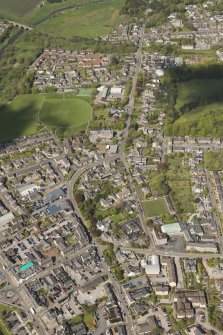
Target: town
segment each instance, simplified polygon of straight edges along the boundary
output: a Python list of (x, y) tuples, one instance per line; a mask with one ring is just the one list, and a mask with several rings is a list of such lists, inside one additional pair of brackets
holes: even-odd
[[(189, 1), (180, 12), (170, 12), (165, 21), (157, 24), (160, 14), (150, 3), (144, 15), (136, 22), (116, 23), (108, 34), (95, 39), (97, 43), (109, 43), (115, 47), (122, 43), (130, 43), (133, 49), (126, 53), (95, 51), (90, 48), (78, 50), (44, 46), (26, 69), (26, 75), (32, 77), (30, 94), (23, 94), (21, 99), (32, 98), (25, 108), (30, 111), (36, 108), (32, 133), (14, 136), (0, 141), (0, 333), (22, 335), (85, 335), (126, 335), (169, 334), (184, 335), (223, 334), (223, 150), (222, 119), (214, 119), (221, 113), (222, 93), (221, 70), (223, 58), (223, 12), (215, 10), (213, 1)], [(20, 26), (6, 20), (0, 22), (0, 38), (7, 39), (21, 31)], [(200, 123), (211, 116), (214, 120), (206, 129)], [(204, 96), (199, 85), (208, 86), (209, 93)], [(74, 125), (68, 124), (72, 113), (76, 113)], [(88, 107), (89, 118), (81, 119)], [(207, 79), (208, 70), (214, 76)], [(188, 81), (193, 86), (189, 92)], [(79, 110), (79, 102), (85, 109)], [(36, 99), (36, 105), (30, 103)]]

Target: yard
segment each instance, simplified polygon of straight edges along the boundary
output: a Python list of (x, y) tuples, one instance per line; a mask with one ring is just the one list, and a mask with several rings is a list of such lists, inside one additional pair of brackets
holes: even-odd
[(173, 200), (176, 210), (178, 214), (182, 214), (193, 213), (194, 209), (194, 199), (192, 191), (191, 177), (188, 162), (189, 157), (178, 154), (168, 158), (168, 166), (169, 168), (167, 172), (167, 180), (170, 190), (170, 194)]
[(147, 217), (151, 217), (160, 216), (160, 215), (169, 213), (168, 208), (166, 204), (166, 203), (165, 199), (161, 198), (160, 199), (143, 202), (143, 206), (145, 213), (145, 214)]

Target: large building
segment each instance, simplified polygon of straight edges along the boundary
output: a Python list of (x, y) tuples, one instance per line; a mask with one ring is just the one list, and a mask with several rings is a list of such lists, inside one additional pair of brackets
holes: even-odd
[(151, 255), (153, 256), (146, 257), (141, 260), (141, 266), (144, 268), (147, 275), (159, 275), (161, 270), (160, 267), (160, 261), (159, 256), (155, 255)]
[(164, 234), (171, 235), (175, 235), (181, 233), (182, 230), (179, 223), (174, 223), (170, 224), (166, 224), (161, 227), (161, 229)]

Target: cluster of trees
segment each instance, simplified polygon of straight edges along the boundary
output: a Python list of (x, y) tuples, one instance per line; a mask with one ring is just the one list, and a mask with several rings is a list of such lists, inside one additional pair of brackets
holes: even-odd
[(50, 3), (55, 3), (62, 2), (64, 0), (46, 0)]
[(126, 0), (125, 5), (122, 9), (120, 13), (123, 15), (127, 15), (132, 17), (133, 16), (142, 16), (144, 15), (148, 5), (148, 1), (146, 0)]
[(171, 136), (184, 136), (189, 135), (195, 137), (195, 136), (206, 137), (223, 137), (223, 120), (222, 109), (210, 111), (202, 114), (202, 112), (198, 113), (196, 118), (191, 119), (189, 118), (184, 120), (176, 121), (175, 122), (169, 118), (167, 120), (165, 126), (165, 133)]
[(112, 244), (108, 244), (108, 247), (103, 251), (103, 255), (106, 261), (109, 266), (114, 268), (113, 270), (114, 274), (119, 281), (123, 280), (124, 278), (124, 271), (120, 265), (119, 264), (116, 258), (116, 255), (114, 251), (114, 245)]
[(204, 163), (206, 168), (210, 170), (222, 170), (223, 168), (223, 153), (221, 152), (205, 152), (204, 159)]

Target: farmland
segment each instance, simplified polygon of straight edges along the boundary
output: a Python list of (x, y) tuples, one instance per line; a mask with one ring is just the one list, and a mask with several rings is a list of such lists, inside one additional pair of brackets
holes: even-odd
[(29, 13), (34, 8), (38, 6), (42, 1), (43, 0), (21, 0), (17, 1), (13, 0), (0, 0), (0, 13), (7, 16), (12, 17), (22, 17)]
[[(37, 27), (42, 31), (47, 31), (48, 33), (57, 34), (64, 37), (69, 38), (76, 36), (84, 37), (89, 38), (95, 38), (98, 36), (103, 36), (108, 34), (111, 30), (112, 26), (122, 22), (124, 18), (120, 16), (119, 12), (124, 5), (124, 0), (111, 0), (113, 1), (94, 4), (89, 4), (78, 9), (75, 9), (66, 13), (62, 13), (52, 18)], [(61, 26), (59, 30), (57, 30), (57, 26)]]
[(66, 96), (58, 96), (57, 100), (54, 95), (44, 95), (32, 94), (30, 95), (18, 95), (12, 102), (2, 109), (0, 111), (0, 141), (3, 141), (19, 137), (20, 136), (30, 135), (45, 127), (49, 127), (55, 130), (59, 128), (63, 130), (60, 134), (63, 135), (68, 128), (73, 130), (81, 126), (81, 130), (85, 130), (89, 120), (91, 119), (91, 105), (86, 101), (90, 101), (90, 97), (80, 97), (72, 95)]

